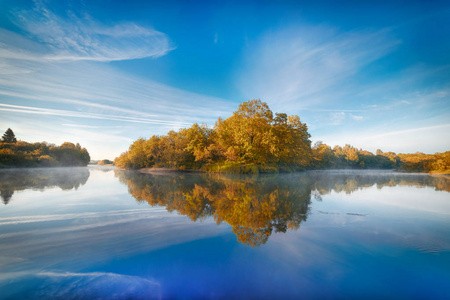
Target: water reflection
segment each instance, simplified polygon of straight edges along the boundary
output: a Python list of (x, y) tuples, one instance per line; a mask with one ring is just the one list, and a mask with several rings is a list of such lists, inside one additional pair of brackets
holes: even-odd
[(127, 184), (129, 193), (136, 199), (141, 202), (145, 201), (152, 206), (163, 206), (169, 211), (176, 211), (181, 214), (189, 217), (192, 221), (201, 220), (212, 215), (217, 223), (225, 222), (232, 226), (232, 230), (240, 242), (253, 246), (258, 246), (266, 243), (272, 232), (284, 232), (288, 229), (297, 230), (302, 222), (307, 220), (309, 206), (312, 196), (321, 201), (321, 196), (333, 191), (351, 193), (359, 189), (375, 186), (378, 188), (399, 186), (433, 187), (437, 190), (450, 191), (450, 182), (449, 177), (443, 176), (432, 177), (427, 175), (378, 172), (320, 172), (311, 172), (295, 174), (268, 175), (251, 177), (189, 174), (185, 175), (156, 175), (116, 170), (116, 174), (121, 182)]
[(47, 188), (59, 187), (63, 190), (77, 189), (86, 183), (90, 174), (88, 169), (84, 167), (77, 168), (52, 168), (20, 169), (16, 169), (0, 170), (0, 196), (4, 204), (7, 205), (11, 200), (15, 191), (19, 191), (29, 189), (43, 190)]
[(212, 215), (218, 224), (224, 221), (232, 226), (232, 230), (237, 236), (239, 241), (249, 245), (256, 246), (266, 243), (272, 232), (284, 232), (288, 229), (298, 229), (301, 222), (306, 220), (311, 191), (306, 184), (290, 180), (278, 180), (272, 177), (254, 179), (250, 178), (241, 179), (212, 176), (190, 175), (156, 176), (132, 172), (116, 171), (121, 182), (127, 183), (130, 194), (139, 201), (146, 201), (151, 205), (165, 206), (168, 211), (177, 211), (181, 214), (188, 216), (194, 221), (203, 219)]
[(338, 170), (334, 171), (318, 171), (308, 172), (308, 176), (313, 183), (311, 187), (322, 195), (330, 193), (331, 191), (340, 192), (344, 192), (348, 194), (358, 190), (375, 186), (380, 189), (384, 187), (406, 186), (422, 188), (427, 187), (433, 188), (437, 191), (445, 191), (450, 192), (450, 176), (444, 175), (436, 175), (389, 172), (383, 171), (367, 171)]

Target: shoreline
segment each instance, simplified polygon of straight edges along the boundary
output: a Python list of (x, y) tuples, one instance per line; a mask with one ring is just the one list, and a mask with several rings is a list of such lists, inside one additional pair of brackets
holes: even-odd
[[(227, 172), (211, 172), (199, 170), (186, 169), (184, 170), (180, 169), (166, 168), (149, 168), (133, 169), (129, 169), (117, 168), (123, 170), (134, 171), (146, 174), (164, 175), (175, 174), (194, 174), (223, 173)], [(450, 174), (445, 172), (410, 172), (402, 170), (388, 169), (310, 169), (308, 170), (304, 170), (300, 172), (313, 171), (334, 171), (338, 172), (347, 171), (382, 171), (399, 173), (408, 174), (436, 175), (445, 176), (449, 176)], [(236, 174), (245, 174), (243, 173), (233, 173)], [(295, 172), (291, 172), (294, 173), (299, 172), (300, 171)], [(280, 173), (285, 173), (283, 172), (277, 172)]]
[(203, 172), (195, 170), (185, 170), (166, 168), (143, 168), (141, 169), (134, 170), (141, 173), (150, 174), (162, 175), (169, 174), (196, 173), (203, 173)]

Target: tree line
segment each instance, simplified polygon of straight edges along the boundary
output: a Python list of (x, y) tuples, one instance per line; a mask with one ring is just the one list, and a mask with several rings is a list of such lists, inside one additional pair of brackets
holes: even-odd
[(134, 169), (157, 167), (172, 168), (182, 170), (186, 169), (219, 172), (249, 173), (270, 172), (285, 172), (310, 169), (332, 169), (342, 168), (363, 169), (367, 168), (394, 169), (412, 172), (431, 172), (450, 173), (450, 151), (442, 153), (430, 154), (417, 153), (413, 154), (399, 154), (377, 150), (376, 154), (348, 145), (331, 147), (321, 142), (311, 145), (310, 135), (306, 124), (301, 122), (297, 115), (288, 116), (284, 113), (273, 113), (265, 102), (258, 100), (252, 100), (239, 105), (239, 109), (226, 119), (219, 118), (216, 122), (214, 127), (210, 128), (204, 124), (193, 124), (190, 128), (182, 129), (178, 131), (169, 131), (167, 135), (154, 135), (148, 139), (141, 138), (133, 142), (128, 150), (115, 159), (115, 165), (121, 168)]
[(0, 168), (11, 167), (47, 167), (70, 166), (86, 166), (90, 160), (90, 156), (87, 150), (81, 147), (79, 143), (75, 144), (68, 142), (63, 143), (59, 146), (45, 142), (30, 143), (23, 141), (18, 141), (10, 127), (4, 134), (0, 143)]
[(239, 109), (230, 117), (226, 119), (218, 119), (213, 129), (206, 125), (193, 124), (190, 128), (173, 131), (169, 131), (167, 135), (155, 135), (147, 139), (141, 138), (132, 143), (128, 150), (114, 160), (117, 167), (134, 169), (156, 167), (164, 167), (180, 169), (197, 169), (205, 171), (235, 172), (248, 173), (285, 171), (304, 170), (309, 166), (312, 158), (310, 137), (306, 124), (301, 122), (299, 117), (295, 115), (289, 116), (284, 113), (273, 114), (266, 103), (256, 99), (240, 104)]
[(336, 146), (333, 148), (321, 142), (316, 142), (312, 148), (312, 152), (313, 160), (310, 167), (317, 169), (340, 169), (344, 168), (359, 169), (395, 169), (400, 171), (413, 172), (448, 173), (450, 173), (450, 150), (443, 153), (427, 154), (419, 152), (408, 154), (389, 152), (384, 152), (378, 149), (375, 154), (368, 151), (356, 148), (350, 145), (345, 145), (344, 147)]

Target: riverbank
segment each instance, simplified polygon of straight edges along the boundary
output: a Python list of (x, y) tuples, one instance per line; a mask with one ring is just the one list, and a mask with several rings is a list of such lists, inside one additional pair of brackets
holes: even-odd
[(403, 170), (371, 168), (361, 169), (356, 168), (352, 169), (347, 168), (341, 169), (336, 169), (332, 168), (326, 169), (307, 169), (297, 170), (286, 168), (288, 167), (281, 168), (265, 166), (264, 167), (246, 164), (245, 165), (235, 164), (229, 164), (225, 165), (218, 165), (205, 169), (182, 169), (158, 167), (135, 169), (128, 169), (142, 173), (160, 175), (191, 173), (211, 173), (234, 174), (249, 174), (272, 173), (287, 173), (307, 171), (365, 171), (390, 171), (402, 173), (418, 173), (432, 175), (441, 175), (446, 176), (450, 175), (450, 171), (449, 170), (442, 172), (437, 171), (427, 172), (416, 172)]
[(197, 170), (192, 170), (188, 169), (184, 170), (179, 169), (167, 168), (143, 168), (141, 169), (136, 169), (136, 171), (142, 173), (159, 175), (172, 174), (191, 173), (202, 173), (201, 171)]

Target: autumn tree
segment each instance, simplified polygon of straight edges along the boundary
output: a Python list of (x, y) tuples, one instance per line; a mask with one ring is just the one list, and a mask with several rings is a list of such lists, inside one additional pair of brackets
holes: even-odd
[(310, 136), (307, 130), (306, 124), (302, 123), (297, 115), (289, 116), (284, 113), (277, 113), (274, 118), (273, 114), (266, 103), (258, 99), (242, 103), (237, 111), (232, 116), (225, 120), (219, 119), (216, 123), (214, 130), (215, 136), (215, 144), (227, 161), (243, 163), (285, 165), (289, 165), (299, 167), (304, 167), (308, 165), (311, 159)]
[(289, 116), (283, 113), (277, 113), (272, 128), (272, 135), (271, 152), (275, 158), (275, 161), (279, 164), (294, 166), (305, 167), (309, 165), (312, 157), (311, 152), (311, 147), (310, 134), (308, 133), (306, 124), (301, 122), (299, 117), (297, 115)]
[(30, 143), (23, 141), (18, 141), (14, 143), (0, 142), (0, 167), (45, 167), (68, 166), (86, 166), (90, 160), (90, 156), (87, 150), (78, 144), (68, 143), (69, 142), (64, 143), (60, 146), (58, 146), (44, 142), (40, 143)]
[(239, 105), (239, 109), (230, 117), (224, 120), (219, 119), (216, 123), (214, 130), (217, 132), (216, 141), (228, 161), (256, 163), (262, 163), (266, 161), (269, 154), (272, 140), (271, 126), (273, 119), (273, 114), (266, 103), (256, 100), (252, 100)]
[[(221, 167), (227, 164), (243, 165), (244, 169), (248, 167), (257, 172), (271, 168), (276, 169), (280, 166), (290, 166), (286, 169), (299, 169), (308, 166), (311, 158), (310, 142), (306, 124), (302, 123), (298, 116), (288, 116), (284, 114), (276, 114), (276, 118), (266, 103), (256, 99), (240, 104), (239, 109), (226, 119), (219, 118), (213, 129), (204, 124), (194, 124), (189, 128), (172, 131), (162, 136), (153, 136), (147, 140), (141, 138), (133, 143), (128, 150), (115, 159), (115, 163), (118, 167), (131, 168), (160, 167), (167, 167), (179, 169), (207, 169), (211, 166)], [(243, 170), (239, 167), (235, 170), (239, 172)]]
[(328, 168), (332, 166), (334, 162), (334, 156), (333, 151), (330, 146), (320, 141), (317, 141), (312, 148), (313, 162), (314, 167), (317, 168)]
[(187, 129), (184, 133), (188, 142), (184, 149), (195, 157), (195, 162), (210, 162), (213, 158), (213, 154), (210, 147), (212, 142), (211, 138), (213, 130), (209, 128), (206, 124), (199, 125), (196, 123)]

